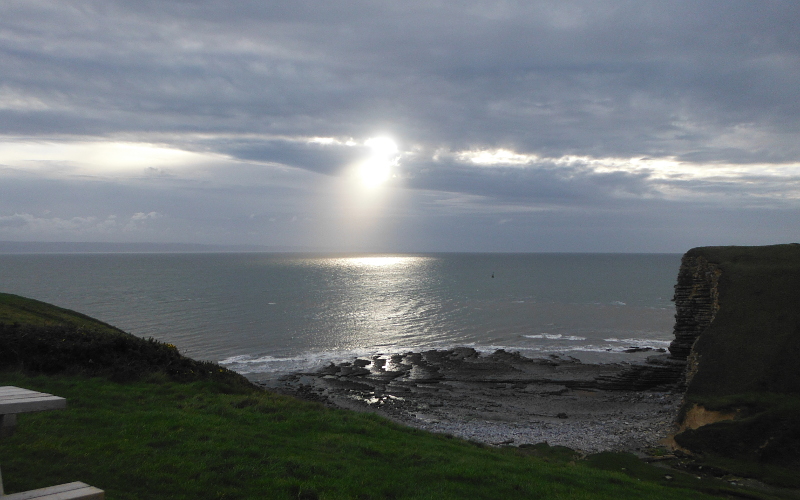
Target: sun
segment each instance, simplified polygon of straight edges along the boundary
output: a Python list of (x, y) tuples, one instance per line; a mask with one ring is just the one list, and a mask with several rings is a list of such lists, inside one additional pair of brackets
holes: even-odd
[(359, 171), (360, 181), (367, 187), (376, 187), (386, 182), (390, 177), (391, 170), (388, 162), (374, 159), (370, 159), (362, 164)]
[(363, 185), (369, 188), (374, 188), (383, 184), (391, 178), (392, 172), (392, 167), (397, 164), (398, 148), (397, 144), (391, 139), (387, 137), (375, 137), (367, 140), (364, 144), (372, 151), (369, 158), (360, 165), (358, 174)]
[(373, 154), (386, 157), (394, 155), (398, 152), (398, 146), (393, 140), (387, 137), (375, 137), (365, 141), (365, 145), (373, 150)]

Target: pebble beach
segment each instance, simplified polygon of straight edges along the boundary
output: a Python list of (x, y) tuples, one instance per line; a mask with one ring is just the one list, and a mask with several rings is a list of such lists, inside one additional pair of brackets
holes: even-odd
[(644, 391), (603, 390), (596, 387), (597, 377), (609, 377), (630, 367), (627, 363), (583, 363), (573, 358), (555, 355), (540, 359), (530, 359), (515, 353), (500, 351), (485, 356), (468, 347), (447, 350), (379, 356), (331, 365), (312, 373), (299, 373), (253, 380), (267, 389), (345, 409), (376, 413), (402, 424), (495, 446), (520, 446), (545, 442), (552, 446), (561, 445), (586, 453), (605, 451), (625, 451), (640, 453), (659, 444), (672, 430), (682, 395), (667, 388)]

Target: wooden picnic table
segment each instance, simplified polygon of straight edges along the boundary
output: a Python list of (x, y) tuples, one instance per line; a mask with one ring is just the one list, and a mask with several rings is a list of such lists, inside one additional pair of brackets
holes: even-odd
[(66, 399), (49, 394), (11, 386), (0, 386), (0, 437), (6, 437), (13, 434), (16, 424), (16, 414), (21, 413), (34, 412), (66, 408)]
[[(49, 394), (11, 386), (0, 386), (0, 437), (6, 437), (13, 434), (16, 426), (16, 414), (61, 409), (66, 408), (66, 399)], [(101, 500), (105, 497), (103, 491), (81, 482), (70, 483), (8, 495), (4, 495), (2, 480), (2, 475), (0, 475), (0, 500), (76, 500), (80, 499), (91, 500)]]

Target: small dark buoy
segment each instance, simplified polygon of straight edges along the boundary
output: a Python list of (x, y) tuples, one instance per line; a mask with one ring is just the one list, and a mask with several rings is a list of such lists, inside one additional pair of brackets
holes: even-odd
[(494, 278), (494, 273), (492, 273), (491, 278)]

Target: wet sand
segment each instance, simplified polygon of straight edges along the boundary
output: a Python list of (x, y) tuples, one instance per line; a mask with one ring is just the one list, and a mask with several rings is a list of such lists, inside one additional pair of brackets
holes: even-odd
[(484, 356), (469, 347), (381, 356), (328, 366), (314, 373), (300, 373), (274, 378), (251, 376), (253, 381), (271, 390), (345, 409), (377, 413), (399, 423), (493, 445), (518, 445), (546, 442), (552, 445), (562, 445), (588, 453), (607, 450), (640, 452), (657, 445), (671, 430), (682, 395), (667, 388), (645, 391), (606, 390), (599, 388), (598, 379), (611, 377), (631, 367), (628, 363), (584, 363), (565, 355), (534, 360), (503, 350)]

